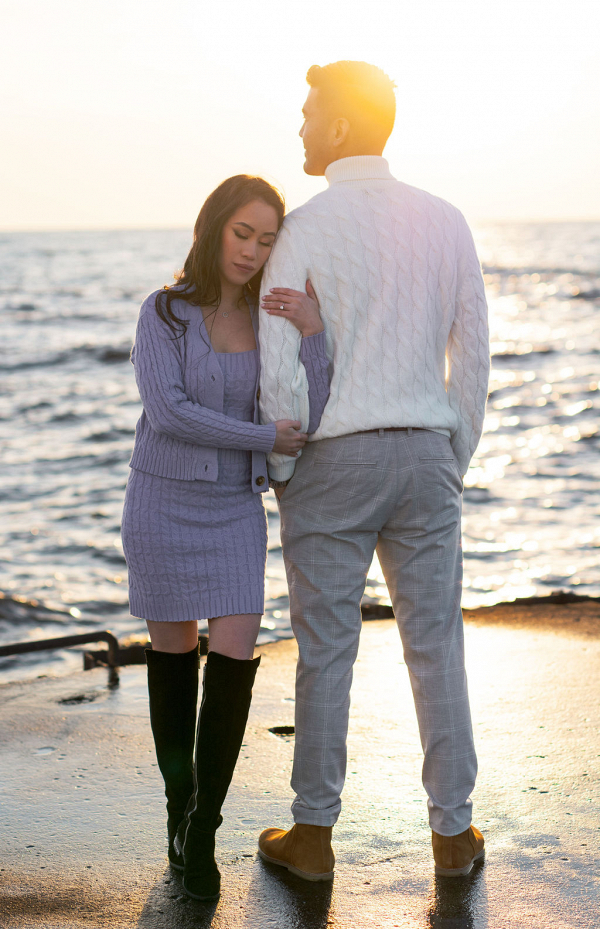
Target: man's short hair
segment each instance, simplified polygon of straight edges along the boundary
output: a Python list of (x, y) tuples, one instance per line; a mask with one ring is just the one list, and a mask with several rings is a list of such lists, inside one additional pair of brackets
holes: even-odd
[(332, 118), (345, 117), (361, 131), (368, 133), (384, 145), (393, 129), (396, 111), (395, 84), (380, 68), (362, 61), (349, 61), (343, 60), (323, 66), (313, 65), (308, 71), (306, 79), (311, 87), (319, 90), (321, 99), (330, 112)]

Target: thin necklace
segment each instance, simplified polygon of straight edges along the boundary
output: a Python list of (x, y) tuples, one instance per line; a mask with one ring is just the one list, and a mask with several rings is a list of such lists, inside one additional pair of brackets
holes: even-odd
[[(230, 315), (231, 311), (220, 311), (221, 316), (224, 318), (228, 318)], [(234, 308), (243, 312), (245, 308), (239, 307)]]
[[(231, 311), (219, 311), (218, 307), (214, 310), (214, 314), (208, 314), (213, 316), (213, 320), (211, 325), (211, 329), (209, 334), (209, 338), (212, 332), (212, 328), (214, 325), (214, 316), (215, 318), (218, 311), (223, 318), (229, 318)], [(238, 307), (235, 309), (243, 309)]]

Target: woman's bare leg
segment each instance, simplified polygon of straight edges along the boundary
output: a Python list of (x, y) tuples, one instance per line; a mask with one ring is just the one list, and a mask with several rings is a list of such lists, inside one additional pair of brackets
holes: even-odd
[[(252, 659), (262, 616), (258, 614), (240, 614), (209, 619), (209, 649), (232, 658), (243, 660)], [(195, 647), (198, 639), (197, 621), (173, 622), (146, 621), (153, 648), (158, 651), (173, 653), (186, 653)]]
[(256, 641), (260, 627), (261, 614), (242, 614), (219, 617), (209, 620), (209, 651), (215, 652), (228, 657), (240, 660), (249, 660), (253, 658)]
[(157, 651), (180, 654), (191, 651), (198, 644), (198, 621), (170, 622), (147, 621), (147, 625), (153, 649)]

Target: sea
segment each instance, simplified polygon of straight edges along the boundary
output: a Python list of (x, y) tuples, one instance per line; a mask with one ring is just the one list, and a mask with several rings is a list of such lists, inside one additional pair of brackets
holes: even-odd
[[(109, 629), (121, 640), (145, 634), (145, 623), (129, 614), (126, 567), (120, 536), (121, 509), (140, 402), (129, 357), (139, 306), (147, 293), (172, 281), (192, 242), (187, 230), (0, 233), (0, 440), (1, 450), (0, 515), (0, 644)], [(483, 268), (490, 309), (492, 372), (485, 430), (465, 481), (463, 526), (465, 571), (463, 606), (470, 608), (563, 590), (600, 595), (600, 223), (481, 224), (474, 232)], [(266, 608), (260, 642), (292, 636), (276, 503), (272, 492), (266, 495), (269, 529)], [(0, 658), (0, 681), (67, 672), (82, 666), (81, 650), (66, 650)], [(366, 602), (390, 603), (377, 558), (367, 581)]]

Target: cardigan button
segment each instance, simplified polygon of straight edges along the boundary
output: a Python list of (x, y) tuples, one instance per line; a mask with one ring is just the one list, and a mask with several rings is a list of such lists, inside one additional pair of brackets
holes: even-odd
[(257, 486), (262, 486), (265, 482), (265, 477), (261, 475), (257, 477), (255, 482)]
[(256, 396), (256, 400), (259, 400), (260, 398), (260, 389), (258, 389)]

